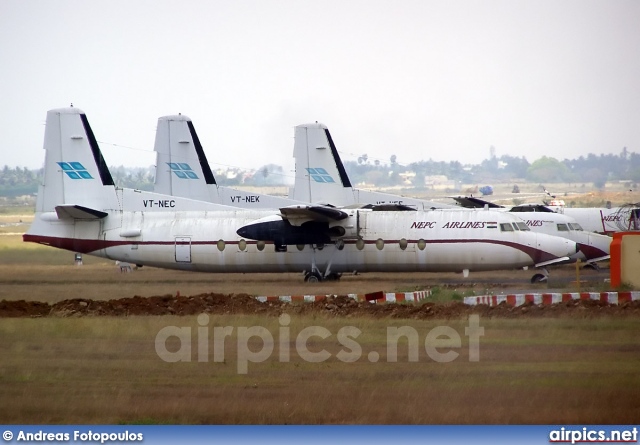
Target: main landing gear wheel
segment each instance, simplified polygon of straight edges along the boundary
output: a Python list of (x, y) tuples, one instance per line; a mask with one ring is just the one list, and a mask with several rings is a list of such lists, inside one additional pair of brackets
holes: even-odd
[(317, 283), (321, 281), (322, 281), (322, 279), (321, 275), (317, 272), (306, 273), (304, 281), (310, 283)]
[(537, 283), (546, 282), (548, 277), (543, 274), (535, 274), (531, 279), (531, 283)]

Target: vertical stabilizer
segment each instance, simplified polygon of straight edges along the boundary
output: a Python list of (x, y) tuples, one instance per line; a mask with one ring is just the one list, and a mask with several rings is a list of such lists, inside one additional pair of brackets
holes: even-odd
[(156, 171), (154, 192), (174, 196), (186, 197), (191, 199), (217, 203), (221, 203), (215, 178), (208, 163), (203, 149), (192, 122), (187, 116), (177, 115), (160, 117), (158, 121), (154, 150), (156, 151)]
[(112, 209), (119, 208), (113, 180), (98, 146), (95, 136), (83, 111), (76, 107), (48, 110), (44, 137), (45, 160), (44, 179), (39, 189), (36, 207), (37, 212), (53, 212), (56, 206), (65, 205), (76, 205), (102, 209)]
[(354, 204), (355, 200), (351, 183), (348, 177), (328, 129), (325, 125), (318, 123), (300, 125), (295, 128), (294, 154), (296, 175), (292, 198), (299, 201), (318, 202), (324, 202), (334, 205), (342, 206)]
[(457, 206), (374, 191), (357, 189), (353, 188), (328, 129), (325, 125), (316, 123), (297, 126), (295, 132), (294, 154), (296, 169), (295, 185), (292, 194), (293, 199), (316, 203), (320, 202), (338, 206), (346, 206), (355, 204), (370, 205), (401, 205), (423, 210), (435, 208), (453, 208)]
[(182, 115), (159, 117), (158, 122), (155, 145), (156, 156), (156, 174), (154, 192), (199, 201), (243, 208), (276, 208), (303, 203), (282, 197), (265, 195), (253, 192), (221, 186), (217, 184), (210, 167), (203, 149), (192, 122), (188, 117)]

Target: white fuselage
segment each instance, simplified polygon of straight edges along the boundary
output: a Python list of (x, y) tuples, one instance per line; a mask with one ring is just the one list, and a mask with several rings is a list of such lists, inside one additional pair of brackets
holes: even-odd
[[(447, 271), (512, 269), (524, 267), (575, 253), (575, 243), (561, 238), (521, 231), (506, 232), (500, 231), (500, 224), (510, 224), (518, 220), (511, 215), (497, 212), (476, 211), (379, 212), (349, 209), (349, 218), (334, 224), (343, 226), (345, 233), (338, 242), (342, 249), (333, 244), (314, 249), (309, 245), (289, 245), (286, 252), (277, 252), (273, 243), (242, 239), (236, 232), (241, 227), (278, 212), (270, 211), (173, 211), (164, 210), (108, 211), (106, 218), (93, 220), (57, 219), (55, 212), (39, 213), (24, 240), (38, 242), (69, 250), (132, 263), (166, 268), (210, 272), (294, 272), (309, 271), (313, 262), (320, 268), (330, 267), (332, 272), (409, 271), (439, 272)], [(174, 205), (179, 207), (179, 197)]]
[(537, 232), (555, 236), (564, 237), (577, 243), (579, 251), (570, 257), (573, 261), (579, 259), (583, 261), (601, 260), (607, 258), (610, 252), (610, 248), (611, 238), (608, 236), (583, 230), (581, 226), (577, 224), (575, 219), (566, 215), (550, 212), (513, 212), (512, 214), (522, 219), (531, 230)]
[(637, 207), (633, 207), (623, 208), (619, 207), (613, 208), (574, 208), (559, 206), (550, 206), (550, 208), (560, 213), (573, 218), (581, 225), (584, 230), (604, 234), (610, 234), (621, 231), (627, 231), (640, 230), (640, 222)]

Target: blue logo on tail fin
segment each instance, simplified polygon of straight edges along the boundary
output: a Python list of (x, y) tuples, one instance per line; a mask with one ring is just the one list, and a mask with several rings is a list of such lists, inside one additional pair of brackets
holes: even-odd
[(77, 162), (56, 162), (61, 167), (63, 171), (69, 178), (74, 179), (94, 179), (87, 170), (81, 163)]
[(182, 179), (198, 179), (197, 175), (187, 163), (167, 163), (169, 166), (172, 172), (176, 174), (176, 176)]
[(306, 169), (310, 176), (315, 182), (324, 183), (334, 183), (334, 180), (324, 168), (306, 168)]

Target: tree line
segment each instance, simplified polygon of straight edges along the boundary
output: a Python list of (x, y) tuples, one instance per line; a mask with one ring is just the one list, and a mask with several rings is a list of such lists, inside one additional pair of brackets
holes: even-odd
[(370, 159), (366, 154), (358, 157), (358, 161), (346, 161), (345, 167), (353, 183), (364, 183), (379, 186), (389, 186), (404, 185), (414, 187), (425, 187), (425, 177), (442, 175), (451, 180), (464, 184), (503, 183), (507, 182), (552, 183), (572, 183), (591, 184), (598, 189), (604, 188), (607, 181), (629, 181), (635, 184), (640, 182), (640, 154), (629, 152), (625, 147), (620, 154), (590, 154), (574, 159), (565, 159), (561, 161), (555, 158), (543, 156), (531, 163), (524, 157), (516, 157), (508, 155), (490, 157), (475, 165), (464, 165), (457, 161), (448, 162), (428, 160), (401, 165), (395, 155), (391, 155), (388, 162)]
[[(401, 164), (394, 154), (387, 160), (372, 159), (366, 154), (359, 156), (357, 161), (345, 161), (345, 167), (353, 184), (365, 183), (376, 186), (402, 186), (424, 188), (426, 177), (440, 175), (462, 184), (485, 184), (511, 182), (554, 183), (572, 183), (591, 184), (598, 189), (604, 188), (607, 181), (629, 181), (634, 184), (640, 183), (640, 154), (629, 152), (625, 147), (620, 154), (590, 154), (574, 159), (559, 159), (544, 156), (530, 163), (525, 158), (506, 155), (498, 157), (493, 155), (479, 164), (465, 165), (457, 161), (446, 162), (430, 160)], [(25, 167), (11, 168), (5, 165), (0, 171), (0, 196), (11, 197), (35, 194), (42, 180), (43, 169), (29, 169)], [(252, 173), (236, 171), (227, 176), (216, 175), (217, 182), (222, 185), (252, 185), (256, 186), (273, 185), (285, 185), (291, 180), (280, 165), (268, 164)], [(150, 191), (154, 188), (154, 166), (146, 168), (118, 166), (110, 168), (115, 183), (121, 187)]]

